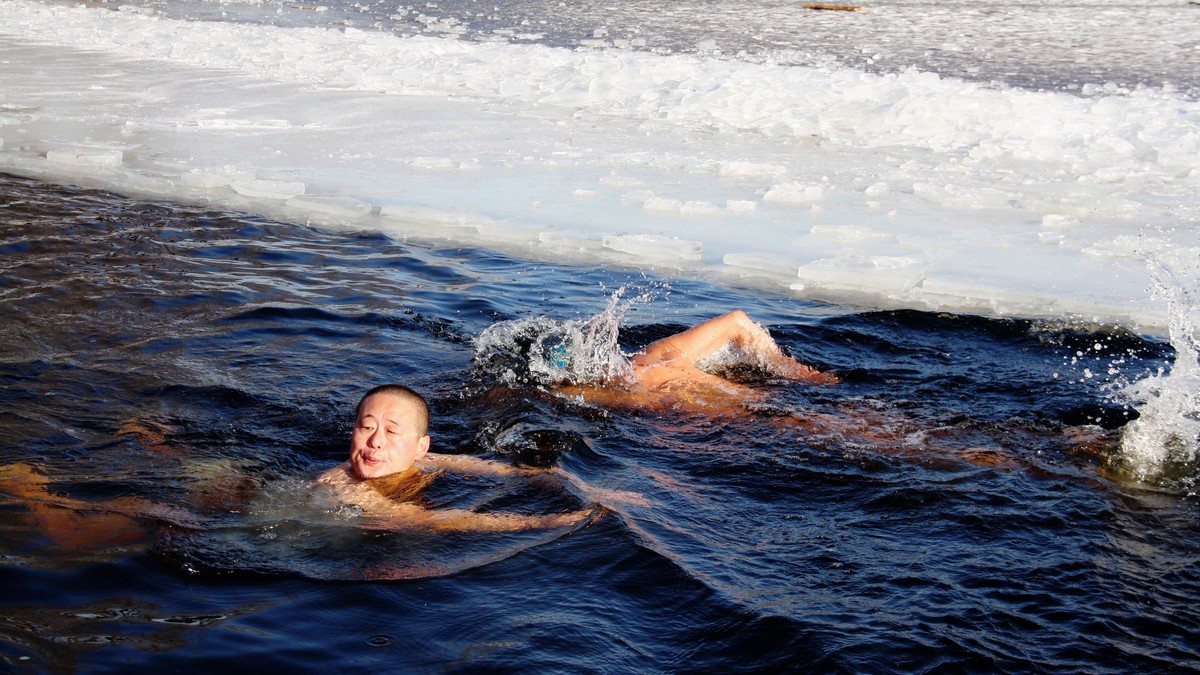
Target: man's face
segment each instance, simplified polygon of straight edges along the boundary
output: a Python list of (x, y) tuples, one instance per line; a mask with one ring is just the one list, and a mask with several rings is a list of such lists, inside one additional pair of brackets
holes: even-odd
[(419, 415), (417, 405), (406, 399), (389, 393), (380, 393), (368, 397), (361, 405), (351, 438), (350, 458), (351, 466), (356, 476), (361, 479), (374, 478), (405, 471), (428, 452), (431, 437), (421, 434), (416, 426)]

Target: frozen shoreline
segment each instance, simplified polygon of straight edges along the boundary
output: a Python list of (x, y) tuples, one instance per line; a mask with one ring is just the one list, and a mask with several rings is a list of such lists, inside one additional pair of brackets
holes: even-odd
[(344, 227), (489, 245), (536, 259), (586, 261), (750, 279), (774, 292), (869, 307), (897, 307), (1120, 324), (1141, 332), (1162, 333), (1167, 323), (1162, 304), (1151, 298), (1143, 253), (1166, 242), (1200, 257), (1200, 105), (1158, 90), (1086, 97), (990, 88), (913, 71), (896, 76), (708, 61), (699, 57), (564, 50), (535, 45), (493, 45), (332, 29), (213, 24), (83, 7), (51, 7), (15, 0), (0, 7), (0, 171), (159, 199), (201, 202), (324, 227)]

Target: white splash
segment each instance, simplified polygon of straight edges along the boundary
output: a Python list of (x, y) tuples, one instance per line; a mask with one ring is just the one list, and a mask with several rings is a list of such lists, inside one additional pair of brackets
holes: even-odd
[(475, 366), (507, 386), (571, 384), (623, 381), (631, 375), (631, 365), (618, 344), (619, 329), (626, 312), (634, 303), (648, 300), (644, 295), (623, 301), (626, 288), (622, 287), (613, 293), (606, 308), (596, 315), (584, 320), (558, 320), (542, 317), (499, 322), (485, 329), (476, 340)]
[(1124, 386), (1118, 395), (1138, 410), (1139, 418), (1124, 427), (1120, 442), (1123, 459), (1135, 475), (1142, 480), (1159, 477), (1192, 479), (1200, 452), (1200, 345), (1195, 332), (1199, 307), (1197, 292), (1200, 287), (1200, 250), (1176, 247), (1165, 241), (1154, 241), (1144, 251), (1150, 272), (1153, 296), (1167, 303), (1169, 314), (1169, 339), (1177, 354), (1169, 371), (1163, 368), (1143, 379)]

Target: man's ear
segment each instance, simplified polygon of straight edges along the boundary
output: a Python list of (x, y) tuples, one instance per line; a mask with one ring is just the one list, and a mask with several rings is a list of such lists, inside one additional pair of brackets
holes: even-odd
[(429, 435), (425, 435), (418, 440), (418, 448), (417, 459), (419, 459), (427, 454), (430, 448), (431, 442), (431, 438)]

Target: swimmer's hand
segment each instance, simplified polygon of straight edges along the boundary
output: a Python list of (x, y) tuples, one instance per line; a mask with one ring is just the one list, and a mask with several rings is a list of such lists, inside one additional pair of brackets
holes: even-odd
[(597, 504), (602, 508), (620, 506), (632, 506), (646, 508), (651, 508), (653, 504), (643, 495), (636, 492), (604, 488), (587, 483), (574, 474), (558, 467), (551, 469), (550, 473), (563, 479), (577, 491), (577, 496), (585, 501)]
[(572, 527), (580, 524), (594, 515), (598, 517), (606, 512), (603, 506), (597, 505), (592, 508), (565, 513), (545, 516), (529, 516), (532, 521), (530, 527), (536, 529), (553, 529), (563, 527)]
[(787, 379), (814, 384), (838, 384), (841, 380), (836, 375), (830, 372), (824, 372), (795, 360), (789, 356), (782, 356), (772, 361), (772, 371), (776, 374)]

